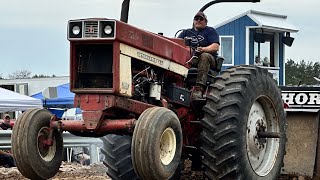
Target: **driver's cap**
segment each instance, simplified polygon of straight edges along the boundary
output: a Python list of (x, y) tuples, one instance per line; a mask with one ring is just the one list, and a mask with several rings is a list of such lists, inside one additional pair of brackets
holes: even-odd
[(197, 13), (194, 17), (200, 16), (201, 17), (202, 17), (207, 20), (207, 16), (202, 12), (201, 11), (197, 12)]

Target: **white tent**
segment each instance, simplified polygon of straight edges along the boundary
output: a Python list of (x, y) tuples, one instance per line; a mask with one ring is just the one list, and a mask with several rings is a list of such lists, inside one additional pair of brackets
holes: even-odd
[(22, 111), (33, 108), (42, 108), (42, 102), (40, 99), (36, 99), (31, 97), (20, 94), (6, 89), (0, 88), (0, 113), (7, 112), (18, 111)]

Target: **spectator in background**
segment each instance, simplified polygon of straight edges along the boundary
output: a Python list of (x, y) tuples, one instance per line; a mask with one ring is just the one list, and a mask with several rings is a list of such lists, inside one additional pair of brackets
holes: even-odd
[[(14, 160), (9, 150), (8, 152), (0, 150), (0, 166), (9, 167), (16, 167)], [(12, 125), (10, 123), (11, 118), (9, 114), (4, 114), (3, 119), (0, 123), (0, 130), (5, 130), (12, 129)]]
[(264, 57), (263, 62), (263, 66), (270, 67), (270, 63), (268, 57)]
[(9, 167), (16, 167), (14, 160), (11, 153), (5, 152), (0, 150), (0, 166)]
[(11, 119), (9, 114), (5, 114), (3, 118), (3, 122), (0, 124), (0, 128), (3, 130), (7, 130), (12, 129), (12, 125), (11, 127), (10, 122)]
[(254, 65), (258, 66), (262, 66), (263, 64), (261, 61), (260, 57), (258, 56), (256, 56), (255, 59), (255, 64)]

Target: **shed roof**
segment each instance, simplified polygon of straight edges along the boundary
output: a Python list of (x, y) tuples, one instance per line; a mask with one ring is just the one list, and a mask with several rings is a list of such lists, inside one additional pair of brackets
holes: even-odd
[(249, 10), (241, 14), (221, 23), (215, 26), (215, 28), (218, 28), (227, 24), (242, 17), (247, 15), (250, 18), (256, 23), (258, 28), (270, 29), (272, 30), (286, 32), (299, 32), (298, 28), (293, 25), (287, 21), (287, 16), (283, 15), (276, 14), (264, 12), (257, 11), (253, 10)]

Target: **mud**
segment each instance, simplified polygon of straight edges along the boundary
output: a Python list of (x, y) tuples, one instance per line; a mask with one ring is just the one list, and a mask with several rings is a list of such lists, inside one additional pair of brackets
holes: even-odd
[[(95, 164), (88, 166), (84, 166), (79, 164), (73, 163), (67, 163), (63, 162), (59, 170), (59, 172), (50, 180), (94, 180), (111, 180), (106, 174), (106, 170), (105, 166), (101, 163), (102, 164)], [(0, 170), (0, 179), (15, 180), (27, 180), (27, 178), (24, 178), (17, 168), (7, 168), (1, 167)]]
[[(67, 163), (63, 162), (56, 176), (50, 179), (53, 180), (108, 180), (112, 180), (106, 174), (106, 167), (102, 163), (85, 166), (78, 163)], [(185, 161), (185, 166), (182, 170), (181, 175), (181, 180), (200, 180), (204, 179), (203, 176), (203, 172), (199, 171), (191, 171), (191, 161)], [(0, 167), (0, 179), (13, 180), (27, 180), (27, 178), (24, 178), (17, 168), (8, 168)], [(309, 180), (309, 178), (305, 178), (300, 176), (289, 175), (291, 176), (282, 176), (277, 180)]]

